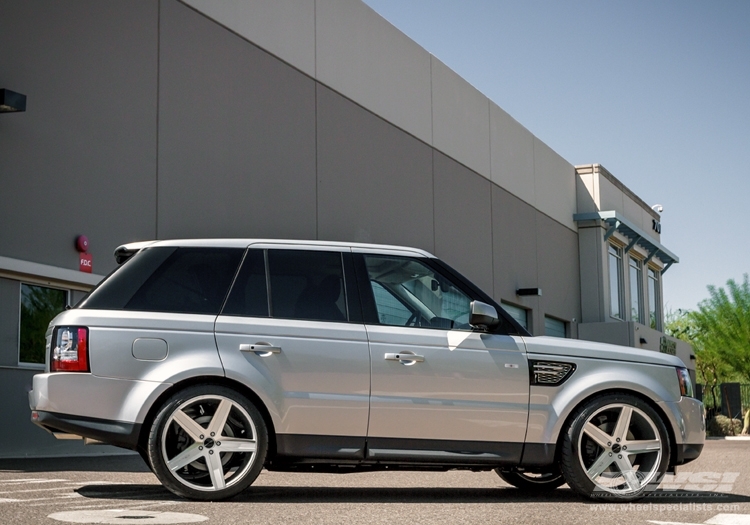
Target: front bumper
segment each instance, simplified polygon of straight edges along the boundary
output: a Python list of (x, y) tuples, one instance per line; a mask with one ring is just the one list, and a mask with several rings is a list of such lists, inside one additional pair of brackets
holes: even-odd
[(687, 444), (677, 445), (674, 458), (674, 465), (682, 465), (690, 462), (698, 458), (703, 450), (704, 444)]
[(684, 464), (694, 460), (701, 454), (705, 440), (705, 414), (702, 402), (694, 398), (682, 397), (678, 402), (661, 402), (657, 404), (666, 414), (670, 421), (675, 441), (675, 445), (670, 462), (671, 466)]

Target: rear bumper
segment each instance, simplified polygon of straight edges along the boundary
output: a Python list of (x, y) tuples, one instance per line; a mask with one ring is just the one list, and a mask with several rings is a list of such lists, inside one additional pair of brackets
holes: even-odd
[(42, 411), (32, 411), (32, 422), (52, 433), (62, 432), (92, 439), (116, 446), (136, 450), (142, 426), (141, 424), (107, 420), (80, 416)]
[(29, 394), (29, 405), (31, 409), (40, 412), (65, 415), (66, 419), (117, 422), (131, 425), (143, 422), (150, 408), (160, 395), (168, 390), (171, 384), (149, 381), (99, 377), (89, 373), (69, 372), (36, 374), (33, 378), (33, 387)]

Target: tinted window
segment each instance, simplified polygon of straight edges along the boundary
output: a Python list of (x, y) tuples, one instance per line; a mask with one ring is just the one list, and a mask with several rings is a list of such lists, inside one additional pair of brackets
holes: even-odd
[(234, 284), (222, 313), (225, 315), (259, 317), (267, 317), (269, 313), (265, 265), (264, 250), (250, 249), (246, 255), (241, 269)]
[(157, 247), (147, 249), (137, 254), (100, 286), (81, 304), (80, 308), (115, 309), (206, 314), (218, 314), (243, 253), (243, 249), (217, 248), (177, 248)]
[(381, 324), (389, 325), (406, 326), (414, 313), (401, 301), (394, 296), (391, 292), (375, 281), (371, 281), (372, 290), (378, 313), (378, 319)]
[(67, 303), (67, 291), (34, 285), (21, 284), (21, 304), (19, 354), (19, 362), (26, 363), (45, 363), (46, 330), (49, 323), (55, 316), (64, 310)]
[(342, 260), (340, 252), (289, 250), (268, 250), (268, 263), (270, 280), (271, 312), (272, 317), (281, 318), (332, 321), (347, 321), (346, 313), (347, 309), (343, 280)]
[[(382, 255), (365, 255), (365, 262), (375, 301), (380, 323), (401, 326), (414, 326), (445, 329), (470, 329), (469, 320), (471, 299), (445, 277), (417, 259)], [(411, 315), (406, 315), (407, 310)]]

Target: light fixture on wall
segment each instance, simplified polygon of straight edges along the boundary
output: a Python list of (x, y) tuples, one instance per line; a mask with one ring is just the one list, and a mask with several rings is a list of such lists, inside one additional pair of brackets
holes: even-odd
[(516, 294), (519, 296), (541, 296), (542, 292), (541, 288), (521, 288), (516, 290)]
[(0, 89), (0, 113), (22, 112), (26, 111), (26, 95), (6, 89)]

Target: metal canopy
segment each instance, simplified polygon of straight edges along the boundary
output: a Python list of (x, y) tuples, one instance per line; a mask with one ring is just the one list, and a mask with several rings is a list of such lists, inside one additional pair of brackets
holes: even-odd
[(608, 240), (615, 231), (625, 236), (630, 240), (629, 244), (625, 247), (624, 252), (626, 254), (636, 245), (640, 246), (649, 254), (644, 262), (648, 263), (652, 258), (656, 257), (660, 259), (665, 265), (661, 272), (662, 273), (666, 272), (671, 265), (679, 262), (679, 258), (636, 226), (630, 221), (624, 218), (615, 211), (601, 211), (599, 212), (580, 213), (574, 215), (574, 221), (578, 222), (590, 220), (601, 220), (605, 222), (608, 228), (604, 236), (604, 241)]

